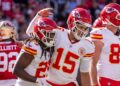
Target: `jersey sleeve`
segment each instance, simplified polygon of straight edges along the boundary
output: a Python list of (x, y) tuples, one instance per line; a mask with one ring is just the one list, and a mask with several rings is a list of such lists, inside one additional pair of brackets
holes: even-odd
[(28, 53), (32, 55), (36, 55), (37, 53), (37, 45), (33, 42), (26, 42), (28, 43), (24, 44), (21, 50), (21, 52), (23, 52)]
[[(90, 41), (90, 40), (89, 41), (86, 41), (85, 45), (84, 45), (85, 47), (84, 47), (85, 48), (85, 54), (82, 57), (80, 62), (80, 72), (89, 72), (90, 62), (94, 54), (94, 51), (95, 51), (95, 46), (94, 45), (93, 42)], [(88, 40), (88, 39), (87, 39)]]
[(90, 62), (91, 59), (81, 59), (80, 68), (80, 72), (89, 72)]
[(96, 30), (92, 30), (90, 33), (90, 35), (91, 39), (96, 40), (102, 40), (103, 38), (102, 32), (101, 31), (103, 30), (99, 29), (94, 29)]

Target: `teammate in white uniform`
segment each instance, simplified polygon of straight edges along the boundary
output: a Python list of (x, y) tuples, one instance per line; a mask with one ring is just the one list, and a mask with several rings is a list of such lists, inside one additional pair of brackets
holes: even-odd
[(55, 22), (51, 19), (45, 18), (39, 18), (35, 24), (34, 22), (34, 28), (32, 33), (33, 33), (32, 37), (30, 39), (26, 40), (26, 41), (19, 55), (14, 69), (14, 73), (18, 78), (18, 79), (15, 86), (47, 86), (42, 83), (44, 79), (47, 75), (47, 73), (49, 66), (50, 58), (52, 54), (52, 48), (54, 44), (55, 28), (56, 30), (57, 26)]
[[(106, 25), (100, 29), (94, 29), (91, 33), (91, 39), (92, 37), (94, 44), (95, 42), (95, 53), (92, 61), (91, 68), (91, 73), (90, 71), (92, 82), (92, 86), (120, 86), (120, 40), (118, 36), (119, 35), (120, 19), (120, 5), (113, 3), (106, 5), (103, 9), (100, 14), (100, 16), (102, 19), (102, 21), (106, 22)], [(97, 78), (98, 76), (99, 80), (98, 82)]]
[(12, 74), (13, 68), (13, 66), (15, 63), (16, 58), (20, 50), (20, 47), (18, 46), (18, 42), (16, 42), (16, 34), (15, 29), (13, 25), (10, 21), (6, 20), (2, 21), (0, 21), (0, 86), (11, 86), (15, 85), (16, 79), (17, 77), (16, 76)]

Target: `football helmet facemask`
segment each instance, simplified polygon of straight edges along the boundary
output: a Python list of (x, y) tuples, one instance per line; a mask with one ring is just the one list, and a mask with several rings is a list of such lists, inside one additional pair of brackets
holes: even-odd
[(35, 36), (39, 41), (43, 41), (41, 42), (47, 46), (47, 47), (51, 47), (54, 46), (55, 40), (55, 32), (57, 28), (57, 24), (51, 19), (47, 18), (42, 18), (38, 19), (38, 20), (35, 25), (34, 27), (33, 36)]
[(75, 39), (79, 40), (87, 35), (89, 30), (89, 26), (90, 28), (91, 26), (92, 19), (90, 13), (85, 9), (81, 8), (77, 8), (73, 10), (69, 15), (67, 21), (68, 27), (72, 32), (75, 38)]

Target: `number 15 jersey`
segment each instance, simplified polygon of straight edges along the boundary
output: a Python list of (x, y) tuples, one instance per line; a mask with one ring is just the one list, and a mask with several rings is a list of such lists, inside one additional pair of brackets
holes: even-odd
[(52, 82), (56, 84), (66, 84), (72, 82), (76, 82), (76, 78), (78, 71), (78, 70), (80, 66), (80, 71), (83, 72), (88, 72), (89, 66), (89, 62), (92, 56), (93, 56), (94, 50), (94, 46), (91, 42), (86, 39), (82, 39), (78, 42), (74, 43), (71, 43), (70, 39), (69, 41), (69, 37), (68, 34), (69, 30), (63, 30), (65, 31), (58, 30), (56, 34), (57, 34), (56, 37), (55, 52), (54, 51), (53, 56), (51, 60), (51, 63), (48, 76), (48, 81)]

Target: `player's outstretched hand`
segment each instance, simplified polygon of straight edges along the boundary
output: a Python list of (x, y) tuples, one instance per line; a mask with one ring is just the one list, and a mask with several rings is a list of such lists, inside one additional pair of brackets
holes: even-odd
[(43, 17), (47, 17), (51, 15), (53, 15), (53, 8), (45, 8), (43, 9), (39, 11), (38, 10), (38, 15)]

